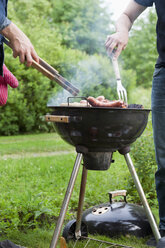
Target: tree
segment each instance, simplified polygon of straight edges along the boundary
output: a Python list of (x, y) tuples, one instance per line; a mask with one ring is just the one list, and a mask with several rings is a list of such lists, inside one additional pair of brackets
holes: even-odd
[(130, 35), (130, 39), (127, 47), (125, 51), (122, 53), (123, 65), (125, 69), (132, 69), (136, 71), (137, 77), (137, 85), (141, 85), (144, 87), (151, 87), (153, 71), (154, 71), (154, 65), (156, 61), (158, 54), (157, 56), (156, 45), (156, 33), (155, 29), (156, 23), (156, 14), (154, 11), (150, 11), (144, 19), (140, 19), (134, 26), (132, 31)]
[(110, 14), (107, 13), (105, 8), (101, 7), (101, 0), (67, 0), (63, 1), (59, 0), (51, 0), (53, 7), (51, 17), (52, 15), (52, 20), (56, 25), (59, 29), (62, 36), (62, 44), (72, 48), (84, 51), (88, 53), (88, 54), (101, 53), (105, 52), (104, 44), (106, 37), (110, 32), (109, 24), (110, 22)]

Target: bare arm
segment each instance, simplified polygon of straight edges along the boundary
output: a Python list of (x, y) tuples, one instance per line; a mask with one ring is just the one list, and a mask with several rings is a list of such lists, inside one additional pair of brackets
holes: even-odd
[(116, 49), (115, 55), (116, 59), (120, 54), (122, 50), (124, 50), (128, 42), (129, 35), (129, 31), (137, 17), (147, 8), (143, 6), (138, 4), (133, 0), (130, 0), (130, 1), (126, 9), (122, 14), (117, 21), (115, 26), (116, 28), (116, 33), (113, 34), (107, 37), (107, 39), (105, 45), (108, 52), (108, 53), (112, 53), (113, 50)]
[(13, 23), (12, 23), (0, 31), (1, 34), (9, 40), (9, 43), (13, 51), (13, 57), (15, 57), (19, 56), (20, 62), (23, 63), (26, 61), (28, 67), (29, 66), (32, 64), (32, 59), (33, 59), (38, 62), (39, 62), (39, 58), (35, 50), (28, 37)]

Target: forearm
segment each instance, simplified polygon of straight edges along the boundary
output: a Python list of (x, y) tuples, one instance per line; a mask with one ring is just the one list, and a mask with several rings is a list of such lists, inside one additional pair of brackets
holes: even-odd
[(39, 58), (31, 42), (27, 36), (13, 23), (11, 22), (8, 26), (1, 30), (0, 33), (9, 40), (9, 44), (13, 51), (13, 55), (15, 59), (18, 55), (19, 56), (20, 62), (23, 63), (26, 61), (27, 62), (27, 66), (30, 66), (32, 63), (33, 58), (36, 62), (39, 62)]
[(1, 30), (0, 33), (5, 37), (11, 42), (13, 42), (13, 40), (18, 40), (23, 39), (20, 37), (25, 37), (24, 33), (13, 23), (11, 22), (8, 26)]
[(147, 7), (138, 4), (134, 1), (131, 0), (130, 3), (122, 14), (117, 21), (115, 26), (116, 28), (116, 32), (129, 32), (134, 22), (137, 18), (146, 8)]
[(130, 30), (133, 24), (128, 16), (124, 13), (123, 13), (116, 22), (115, 24), (116, 32), (124, 32), (128, 33)]

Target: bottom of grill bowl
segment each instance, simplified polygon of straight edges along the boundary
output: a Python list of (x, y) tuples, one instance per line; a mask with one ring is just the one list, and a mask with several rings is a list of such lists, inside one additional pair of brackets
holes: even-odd
[(112, 152), (89, 152), (85, 154), (83, 154), (83, 160), (84, 166), (87, 168), (85, 169), (92, 170), (108, 170), (110, 166), (112, 159)]

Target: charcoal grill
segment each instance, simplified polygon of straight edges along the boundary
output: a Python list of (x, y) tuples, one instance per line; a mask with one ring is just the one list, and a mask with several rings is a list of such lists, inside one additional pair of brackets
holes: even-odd
[(131, 144), (143, 133), (148, 121), (149, 109), (138, 108), (138, 105), (134, 105), (135, 107), (130, 106), (126, 109), (114, 108), (90, 107), (89, 106), (83, 107), (74, 107), (69, 104), (70, 100), (68, 99), (68, 106), (51, 106), (50, 108), (52, 113), (46, 116), (46, 121), (53, 122), (56, 130), (63, 140), (76, 147), (77, 154), (70, 179), (62, 205), (60, 213), (50, 247), (53, 248), (57, 247), (57, 243), (59, 238), (66, 213), (73, 189), (82, 160), (83, 158), (83, 166), (81, 183), (79, 196), (79, 200), (75, 230), (75, 236), (78, 240), (81, 236), (81, 223), (87, 176), (88, 170), (107, 170), (109, 167), (112, 160), (112, 156), (113, 152), (117, 151), (121, 154), (124, 155), (128, 168), (133, 179), (152, 229), (154, 235), (157, 241), (161, 238), (158, 228), (147, 201), (129, 153)]

